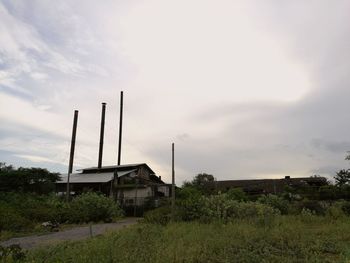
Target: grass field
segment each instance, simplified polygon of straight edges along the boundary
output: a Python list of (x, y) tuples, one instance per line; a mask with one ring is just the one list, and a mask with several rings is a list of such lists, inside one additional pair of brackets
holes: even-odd
[(140, 262), (144, 263), (171, 262), (350, 262), (350, 217), (336, 219), (314, 216), (280, 216), (272, 222), (265, 223), (258, 221), (233, 221), (227, 224), (218, 223), (204, 224), (193, 222), (171, 223), (165, 226), (154, 224), (142, 224), (124, 229), (118, 232), (79, 242), (64, 243), (57, 246), (30, 251), (26, 260), (30, 262)]

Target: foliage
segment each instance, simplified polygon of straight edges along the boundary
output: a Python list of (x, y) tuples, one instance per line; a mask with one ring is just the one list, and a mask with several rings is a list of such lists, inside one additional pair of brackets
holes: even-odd
[(48, 221), (55, 219), (55, 210), (49, 205), (48, 201), (57, 197), (51, 196), (39, 196), (34, 194), (14, 193), (0, 193), (0, 214), (2, 215), (0, 218), (0, 231), (7, 230), (20, 232), (19, 231), (27, 230), (33, 228), (34, 224), (38, 222)]
[(213, 193), (212, 187), (213, 189), (213, 184), (216, 180), (213, 175), (205, 173), (200, 173), (195, 176), (192, 181), (188, 182), (184, 182), (183, 187), (191, 187), (195, 188), (201, 192), (203, 194), (209, 194)]
[(201, 224), (197, 222), (183, 223), (172, 223), (165, 226), (157, 224), (141, 224), (121, 230), (117, 232), (83, 241), (66, 243), (30, 251), (27, 257), (27, 262), (72, 262), (73, 258), (75, 262), (124, 262), (131, 263), (142, 262), (146, 263), (185, 262), (191, 263), (196, 262), (236, 262), (240, 263), (281, 262), (348, 262), (350, 258), (348, 243), (350, 239), (349, 224), (349, 218), (343, 218), (330, 222), (327, 218), (314, 216), (308, 221), (303, 222), (299, 216), (279, 216), (279, 223), (267, 229), (261, 225), (238, 219), (225, 224), (214, 222), (210, 224)]
[(11, 231), (15, 232), (28, 231), (32, 231), (36, 224), (41, 224), (42, 222), (49, 221), (61, 223), (75, 223), (95, 221), (111, 221), (114, 217), (122, 216), (122, 211), (113, 200), (104, 196), (93, 193), (88, 193), (73, 199), (71, 203), (68, 203), (63, 199), (53, 195), (43, 196), (27, 193), (0, 193), (0, 231)]
[(25, 168), (21, 167), (16, 169), (11, 165), (8, 166), (4, 163), (0, 163), (0, 191), (6, 192), (10, 192), (14, 191), (19, 192), (28, 192), (42, 194), (47, 194), (54, 191), (54, 183), (59, 180), (59, 173), (52, 173), (45, 169), (39, 168)]
[(259, 219), (264, 218), (270, 216), (272, 217), (278, 214), (276, 210), (269, 206), (261, 204), (254, 202), (239, 202), (234, 200), (230, 200), (226, 194), (220, 194), (207, 197), (203, 197), (202, 202), (202, 207), (201, 212), (199, 215), (199, 220), (206, 222), (210, 222), (215, 220), (219, 220), (224, 222), (228, 222), (230, 220), (239, 218), (240, 219)]
[(333, 185), (328, 185), (324, 186), (321, 186), (319, 189), (319, 199), (322, 200), (335, 200), (339, 198), (340, 193), (339, 188)]
[(335, 177), (334, 178), (337, 186), (341, 186), (350, 184), (350, 169), (344, 170), (346, 169), (343, 169), (338, 172), (337, 172)]
[[(144, 221), (148, 223), (158, 224), (165, 225), (169, 223), (171, 221), (172, 215), (171, 207), (169, 206), (164, 206), (153, 210), (147, 211), (144, 215)], [(177, 211), (176, 209), (175, 221), (180, 220), (181, 220)]]
[(103, 195), (92, 192), (87, 192), (73, 199), (70, 205), (70, 221), (78, 223), (94, 221), (93, 222), (103, 221), (107, 222), (111, 221), (115, 217), (122, 216), (122, 211), (114, 201), (110, 198), (106, 197)]
[(25, 252), (23, 252), (19, 245), (12, 245), (8, 247), (4, 247), (0, 246), (0, 261), (3, 262), (21, 262), (25, 259), (26, 255)]
[(265, 195), (261, 196), (258, 200), (260, 203), (268, 205), (278, 210), (283, 214), (287, 214), (289, 205), (288, 201), (283, 198), (276, 195), (268, 194), (270, 195)]
[(10, 231), (18, 231), (24, 229), (30, 228), (34, 225), (30, 219), (24, 217), (17, 211), (13, 208), (8, 207), (4, 206), (0, 206), (0, 215), (1, 213), (0, 222), (0, 232), (5, 230)]
[(176, 195), (176, 204), (179, 209), (178, 213), (182, 214), (180, 216), (182, 220), (186, 221), (190, 221), (198, 218), (198, 214), (202, 213), (201, 212), (201, 208), (202, 204), (201, 202), (202, 198), (202, 193), (196, 188), (192, 186), (187, 186), (177, 190)]
[(350, 151), (347, 151), (347, 153), (345, 157), (345, 160), (349, 160), (350, 162)]
[(323, 206), (321, 202), (314, 200), (308, 200), (306, 199), (296, 203), (295, 204), (297, 208), (300, 213), (304, 210), (308, 210), (315, 214), (320, 215), (324, 215), (326, 211), (326, 207)]
[(345, 213), (343, 209), (344, 203), (345, 202), (339, 201), (334, 203), (328, 207), (325, 214), (328, 218), (332, 219), (332, 220), (341, 218), (345, 216)]
[(232, 200), (243, 201), (248, 201), (249, 198), (248, 197), (246, 193), (240, 188), (230, 188), (226, 193), (228, 198)]
[(350, 216), (350, 202), (348, 201), (344, 202), (343, 201), (341, 208), (346, 215)]

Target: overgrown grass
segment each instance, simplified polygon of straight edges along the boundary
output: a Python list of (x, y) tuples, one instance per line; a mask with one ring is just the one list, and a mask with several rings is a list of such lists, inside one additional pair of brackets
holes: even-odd
[(157, 224), (141, 224), (113, 233), (84, 241), (65, 243), (56, 246), (30, 251), (27, 257), (27, 262), (141, 262), (145, 263), (170, 262), (314, 262), (350, 262), (350, 220), (347, 216), (336, 219), (305, 214), (297, 216), (279, 216), (273, 224), (265, 225), (257, 222), (245, 220), (234, 220), (226, 224), (213, 222), (209, 224), (194, 222), (171, 223), (165, 226)]

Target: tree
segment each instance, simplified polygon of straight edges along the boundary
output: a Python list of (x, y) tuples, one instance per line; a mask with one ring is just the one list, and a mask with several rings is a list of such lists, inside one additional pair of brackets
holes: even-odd
[(0, 191), (9, 192), (13, 191), (20, 192), (29, 192), (41, 194), (46, 194), (54, 190), (54, 183), (60, 179), (59, 174), (57, 173), (52, 173), (45, 169), (39, 168), (25, 168), (21, 167), (16, 169), (11, 165), (8, 166), (4, 163), (0, 163)]
[(343, 169), (339, 171), (334, 178), (337, 186), (341, 186), (350, 184), (350, 169), (347, 170)]
[(216, 186), (214, 184), (216, 180), (213, 175), (205, 173), (199, 173), (201, 174), (197, 174), (190, 182), (184, 182), (183, 187), (192, 187), (198, 190), (203, 194), (210, 194)]
[(350, 162), (350, 151), (347, 151), (347, 156), (346, 154), (345, 160), (349, 160)]

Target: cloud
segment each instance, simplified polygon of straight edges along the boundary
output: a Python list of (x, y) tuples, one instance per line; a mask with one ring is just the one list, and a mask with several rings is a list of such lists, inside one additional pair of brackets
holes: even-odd
[(289, 2), (261, 1), (162, 1), (158, 0), (129, 2), (109, 1), (99, 4), (94, 1), (63, 1), (54, 4), (43, 1), (4, 1), (0, 3), (0, 109), (2, 159), (38, 164), (60, 163), (59, 169), (64, 169), (68, 156), (73, 110), (79, 108), (79, 119), (76, 158), (76, 166), (93, 166), (97, 161), (101, 101), (107, 102), (107, 111), (104, 164), (114, 164), (116, 159), (118, 126), (118, 92), (125, 89), (124, 133), (122, 161), (126, 163), (147, 162), (166, 180), (170, 180), (171, 142), (176, 142), (176, 174), (178, 184), (200, 172), (212, 173), (219, 179), (234, 179), (290, 176), (307, 176), (317, 173), (331, 177), (336, 170), (348, 165), (343, 158), (350, 145), (348, 137), (349, 126), (348, 115), (350, 52), (350, 26), (347, 22), (349, 1), (341, 0), (331, 4), (327, 1)]

